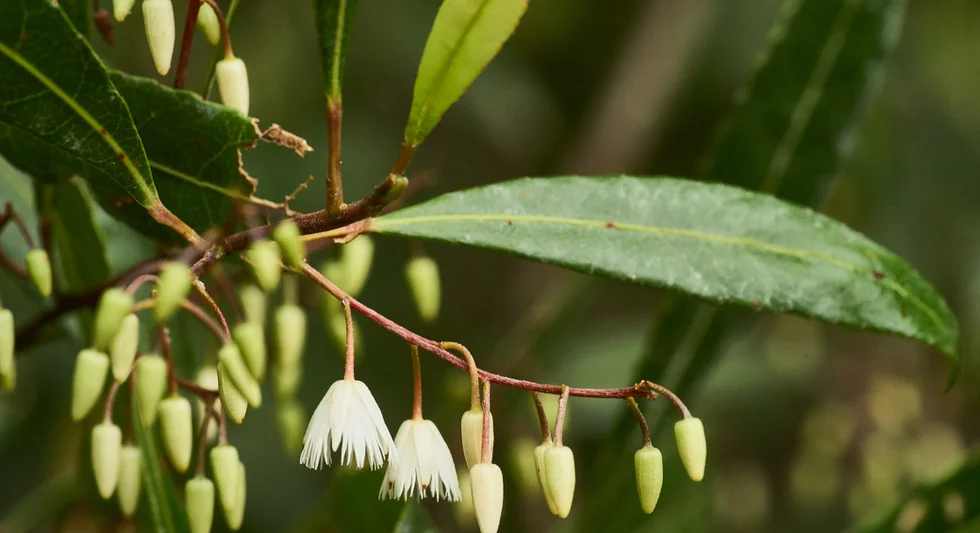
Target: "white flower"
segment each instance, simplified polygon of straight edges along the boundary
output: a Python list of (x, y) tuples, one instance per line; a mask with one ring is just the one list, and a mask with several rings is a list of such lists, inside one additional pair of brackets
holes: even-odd
[(353, 379), (343, 379), (332, 384), (311, 417), (305, 436), (300, 462), (312, 470), (331, 465), (331, 453), (340, 450), (340, 463), (346, 465), (355, 463), (358, 468), (363, 468), (366, 457), (372, 470), (380, 468), (383, 464), (386, 456), (391, 463), (396, 463), (397, 453), (379, 407), (365, 384)]
[(419, 498), (425, 497), (427, 490), (429, 496), (439, 500), (459, 501), (461, 497), (454, 461), (449, 448), (435, 424), (429, 420), (406, 420), (400, 427), (395, 439), (399, 458), (398, 462), (389, 464), (379, 495), (379, 499), (407, 499), (417, 494)]

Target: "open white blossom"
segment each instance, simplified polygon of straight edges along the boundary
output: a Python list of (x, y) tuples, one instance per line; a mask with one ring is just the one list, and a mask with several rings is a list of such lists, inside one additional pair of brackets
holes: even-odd
[(331, 466), (331, 454), (340, 450), (340, 463), (344, 465), (356, 464), (357, 468), (363, 468), (366, 458), (371, 470), (381, 468), (386, 456), (393, 465), (397, 460), (397, 453), (380, 409), (368, 388), (363, 382), (352, 379), (343, 379), (332, 384), (311, 417), (305, 436), (300, 462), (311, 469), (319, 469), (324, 465)]
[(399, 458), (398, 462), (389, 464), (379, 495), (380, 499), (407, 499), (417, 494), (420, 498), (428, 496), (440, 500), (459, 501), (461, 497), (455, 464), (449, 448), (435, 424), (429, 420), (406, 420), (400, 427), (395, 439)]

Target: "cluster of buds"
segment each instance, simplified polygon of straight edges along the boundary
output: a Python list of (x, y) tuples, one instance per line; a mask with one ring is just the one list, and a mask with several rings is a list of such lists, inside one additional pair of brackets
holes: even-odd
[[(15, 323), (12, 311), (0, 306), (0, 391), (13, 390), (16, 384), (15, 338)], [(53, 281), (51, 264), (46, 250), (42, 248), (31, 248), (25, 256), (26, 274), (40, 295), (46, 298), (52, 294), (53, 288)], [(24, 235), (29, 244), (33, 243), (26, 231)]]

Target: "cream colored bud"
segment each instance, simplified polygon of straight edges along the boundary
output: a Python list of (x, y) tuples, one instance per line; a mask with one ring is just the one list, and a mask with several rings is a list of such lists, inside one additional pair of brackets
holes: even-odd
[(250, 264), (254, 276), (260, 287), (267, 293), (272, 291), (278, 286), (281, 277), (280, 262), (280, 255), (278, 247), (275, 243), (265, 240), (261, 240), (252, 243), (245, 254)]
[(79, 422), (88, 414), (98, 401), (102, 393), (110, 365), (109, 357), (103, 353), (92, 349), (84, 349), (77, 355), (73, 378), (72, 403), (72, 419)]
[(121, 23), (129, 16), (136, 0), (113, 0), (113, 15), (116, 21)]
[(93, 348), (102, 351), (107, 351), (124, 317), (129, 314), (133, 303), (132, 296), (122, 289), (116, 288), (107, 289), (102, 295), (96, 313), (94, 321)]
[(124, 516), (129, 518), (133, 516), (138, 505), (141, 481), (141, 465), (142, 461), (140, 449), (132, 445), (124, 445), (120, 453), (120, 467), (117, 491), (117, 497), (120, 508)]
[(243, 521), (246, 501), (247, 490), (246, 475), (244, 464), (240, 461), (238, 465), (239, 471), (239, 481), (238, 485), (237, 496), (234, 507), (230, 513), (226, 514), (226, 521), (231, 531), (239, 531)]
[(212, 527), (214, 512), (215, 488), (213, 482), (204, 476), (198, 476), (189, 480), (185, 486), (185, 504), (191, 533), (209, 533)]
[(306, 338), (307, 318), (303, 309), (296, 305), (287, 303), (278, 308), (274, 315), (274, 326), (276, 339), (277, 357), (279, 365), (283, 367), (298, 366), (304, 351)]
[(173, 6), (170, 0), (143, 0), (142, 7), (146, 36), (155, 68), (160, 75), (165, 75), (170, 71), (175, 41), (175, 26)]
[[(249, 406), (257, 408), (261, 406), (262, 396), (259, 384), (249, 371), (237, 346), (233, 343), (227, 343), (219, 350), (218, 357), (219, 364), (223, 367), (225, 372), (235, 387), (245, 398), (248, 402)], [(219, 388), (220, 386), (220, 373), (219, 375)]]
[(130, 374), (138, 347), (140, 335), (140, 322), (136, 314), (130, 313), (124, 317), (110, 345), (109, 352), (113, 377), (118, 382), (124, 382)]
[(238, 424), (242, 423), (247, 413), (248, 402), (242, 394), (235, 386), (221, 362), (217, 366), (218, 388), (222, 406), (231, 421)]
[(309, 419), (302, 404), (294, 399), (291, 398), (277, 403), (276, 415), (279, 431), (285, 450), (292, 454), (296, 454), (300, 453), (307, 424)]
[(197, 22), (198, 27), (202, 30), (210, 44), (215, 47), (221, 41), (221, 27), (219, 21), (215, 12), (209, 3), (202, 3), (199, 12)]
[(372, 266), (374, 253), (374, 244), (370, 237), (363, 234), (341, 247), (340, 254), (341, 281), (336, 282), (339, 286), (352, 296), (358, 295), (365, 285)]
[(224, 513), (228, 516), (233, 511), (238, 498), (239, 473), (239, 453), (234, 446), (227, 444), (222, 444), (212, 448), (210, 452), (210, 458), (213, 477)]
[(550, 487), (547, 481), (547, 473), (545, 463), (545, 455), (547, 451), (553, 447), (553, 442), (549, 440), (537, 446), (534, 450), (534, 462), (536, 470), (537, 479), (548, 508), (551, 513), (557, 516), (558, 510), (550, 490)]
[(654, 446), (648, 444), (635, 453), (634, 459), (638, 494), (643, 512), (649, 514), (653, 512), (659, 499), (663, 483), (663, 461), (661, 452)]
[[(468, 467), (471, 468), (482, 461), (483, 409), (471, 409), (463, 414), (461, 421), (461, 435), (465, 461)], [(489, 450), (487, 462), (492, 462), (494, 441), (493, 422), (493, 416), (491, 412), (490, 416), (489, 435)]]
[(470, 474), (474, 508), (481, 533), (496, 533), (499, 527), (503, 504), (503, 482), (501, 469), (496, 465), (491, 463), (479, 463), (470, 468)]
[(570, 512), (574, 496), (575, 484), (576, 479), (573, 453), (569, 447), (556, 445), (545, 451), (545, 461), (546, 479), (559, 517), (566, 518)]
[(159, 407), (159, 412), (161, 428), (161, 436), (168, 459), (174, 468), (181, 473), (186, 471), (190, 463), (193, 445), (193, 428), (191, 406), (189, 402), (181, 396), (173, 395), (161, 401)]
[(266, 314), (267, 296), (259, 287), (250, 283), (239, 289), (239, 295), (242, 305), (246, 321), (264, 325), (266, 320)]
[(162, 266), (159, 275), (159, 280), (154, 308), (154, 314), (157, 322), (163, 324), (168, 321), (188, 294), (192, 286), (193, 276), (190, 267), (183, 262), (169, 262)]
[(276, 396), (280, 398), (288, 398), (294, 396), (298, 390), (301, 383), (302, 373), (302, 365), (297, 363), (289, 366), (279, 365), (274, 372)]
[(232, 337), (235, 342), (246, 365), (254, 378), (260, 380), (265, 377), (267, 362), (267, 354), (264, 329), (261, 324), (252, 322), (243, 322), (235, 326), (232, 330)]
[(0, 390), (9, 389), (13, 389), (16, 374), (15, 351), (15, 335), (14, 318), (12, 312), (8, 309), (0, 308)]
[(429, 257), (419, 256), (410, 260), (406, 267), (405, 275), (407, 283), (412, 294), (420, 317), (426, 322), (432, 322), (437, 318), (440, 306), (440, 278), (437, 263)]
[(244, 115), (248, 116), (249, 108), (249, 85), (247, 72), (245, 64), (239, 57), (221, 59), (216, 66), (216, 77), (220, 95), (223, 104), (239, 111)]
[(167, 362), (157, 354), (148, 354), (140, 357), (137, 361), (135, 366), (136, 392), (139, 412), (144, 427), (150, 427), (155, 422), (159, 404), (167, 390)]
[(690, 478), (695, 482), (699, 482), (703, 479), (706, 465), (706, 439), (703, 424), (700, 419), (693, 417), (687, 417), (675, 423), (675, 433), (679, 454), (683, 464)]
[(305, 243), (302, 241), (300, 230), (292, 220), (285, 220), (274, 229), (272, 234), (281, 251), (282, 256), (286, 265), (298, 270), (302, 269), (305, 263), (306, 251)]
[(25, 260), (29, 276), (39, 293), (45, 298), (51, 295), (53, 286), (51, 264), (47, 252), (42, 248), (33, 248), (26, 255)]
[(93, 427), (91, 438), (91, 450), (94, 475), (100, 496), (105, 499), (110, 498), (115, 491), (119, 479), (120, 469), (120, 458), (122, 435), (120, 428), (111, 422), (104, 422)]

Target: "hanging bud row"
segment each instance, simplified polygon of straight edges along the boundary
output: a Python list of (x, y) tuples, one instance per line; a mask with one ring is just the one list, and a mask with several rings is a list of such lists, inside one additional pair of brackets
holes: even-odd
[(142, 423), (146, 427), (150, 427), (155, 422), (159, 405), (167, 390), (167, 363), (161, 356), (154, 354), (142, 355), (137, 361), (135, 373), (137, 403)]
[[(233, 343), (227, 343), (219, 350), (218, 357), (219, 364), (224, 370), (233, 385), (245, 398), (250, 406), (256, 408), (261, 406), (262, 400), (261, 389), (259, 384), (249, 371), (237, 346)], [(220, 386), (220, 374), (219, 376), (219, 388)]]
[(129, 313), (134, 301), (131, 295), (123, 289), (111, 288), (103, 292), (95, 315), (92, 348), (101, 351), (107, 351), (124, 317)]
[(47, 252), (42, 248), (34, 248), (27, 252), (25, 260), (29, 276), (35, 287), (41, 295), (46, 298), (51, 295), (53, 287), (51, 264)]
[(236, 388), (228, 374), (223, 363), (219, 362), (217, 368), (218, 388), (221, 404), (225, 412), (231, 421), (238, 424), (242, 423), (247, 413), (248, 405), (248, 401), (240, 391)]
[(84, 349), (77, 355), (73, 378), (72, 401), (72, 420), (81, 421), (91, 410), (95, 405), (102, 393), (110, 365), (109, 357), (102, 352), (92, 349)]
[(184, 397), (173, 395), (161, 401), (159, 407), (159, 412), (161, 427), (161, 434), (166, 454), (172, 466), (180, 473), (185, 472), (189, 466), (192, 453), (193, 441), (193, 429), (191, 405)]
[(264, 378), (266, 372), (267, 358), (264, 329), (261, 324), (252, 322), (243, 322), (235, 326), (232, 330), (232, 338), (237, 346), (242, 358), (251, 374), (255, 379), (260, 380)]
[(142, 7), (146, 36), (155, 68), (160, 75), (166, 75), (170, 70), (175, 42), (175, 24), (173, 6), (170, 0), (143, 0)]
[(16, 381), (15, 348), (15, 335), (14, 318), (12, 312), (8, 309), (0, 308), (0, 391), (13, 389)]
[(120, 428), (110, 422), (103, 422), (93, 428), (91, 436), (91, 450), (94, 475), (99, 493), (103, 499), (109, 499), (115, 491), (119, 479), (120, 469), (122, 436)]
[(109, 352), (113, 376), (116, 382), (124, 382), (128, 377), (132, 369), (139, 342), (140, 330), (140, 321), (135, 314), (130, 313), (124, 317), (110, 345)]

